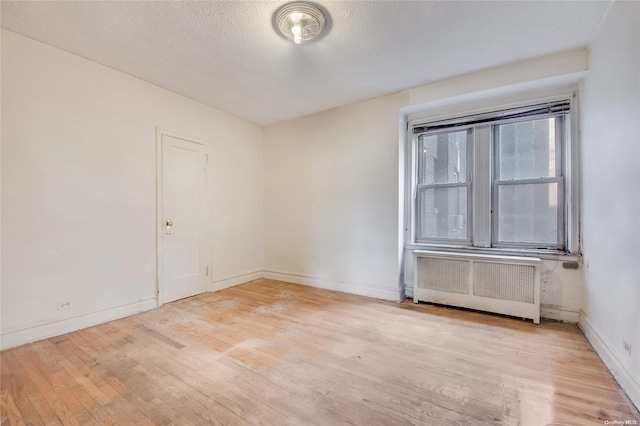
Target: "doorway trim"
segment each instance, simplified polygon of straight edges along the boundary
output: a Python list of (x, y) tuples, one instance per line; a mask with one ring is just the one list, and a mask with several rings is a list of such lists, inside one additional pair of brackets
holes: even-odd
[(210, 194), (209, 189), (211, 185), (210, 178), (211, 174), (209, 168), (209, 158), (210, 144), (204, 141), (169, 131), (156, 127), (156, 220), (155, 224), (156, 228), (156, 299), (157, 307), (161, 307), (164, 303), (163, 294), (164, 296), (163, 288), (164, 284), (163, 275), (163, 235), (164, 229), (162, 225), (164, 220), (163, 211), (163, 142), (163, 136), (168, 136), (204, 146), (206, 155), (206, 169), (207, 173), (205, 181), (205, 207), (206, 217), (204, 229), (205, 255), (207, 260), (206, 273), (207, 284), (206, 291), (209, 291), (210, 286), (211, 242), (210, 233), (211, 225)]

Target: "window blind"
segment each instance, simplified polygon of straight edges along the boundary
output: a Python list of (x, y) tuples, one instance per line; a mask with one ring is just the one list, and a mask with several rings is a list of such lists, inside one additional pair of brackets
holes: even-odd
[(419, 125), (413, 127), (413, 134), (419, 134), (458, 127), (516, 119), (543, 115), (567, 113), (570, 111), (570, 100), (563, 100), (554, 102), (529, 106), (525, 108), (517, 108), (498, 111), (456, 118), (457, 119), (440, 121)]

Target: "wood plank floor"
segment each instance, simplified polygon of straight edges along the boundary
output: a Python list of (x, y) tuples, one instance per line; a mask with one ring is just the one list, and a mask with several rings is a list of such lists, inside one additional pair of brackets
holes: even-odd
[(212, 425), (405, 425), (602, 425), (607, 420), (640, 420), (638, 414), (575, 325), (544, 321), (538, 327), (527, 321), (407, 302), (399, 304), (269, 280), (258, 280), (240, 286), (175, 302), (156, 310), (1, 352), (1, 424), (97, 424), (142, 425), (147, 424)]

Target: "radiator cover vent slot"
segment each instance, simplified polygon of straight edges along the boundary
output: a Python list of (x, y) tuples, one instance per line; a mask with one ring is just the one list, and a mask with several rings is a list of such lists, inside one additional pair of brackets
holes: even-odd
[(425, 301), (487, 311), (532, 319), (535, 323), (539, 323), (540, 313), (540, 258), (534, 258), (467, 254), (415, 250), (414, 255), (414, 302)]
[(421, 275), (418, 279), (418, 285), (422, 288), (463, 294), (467, 294), (469, 290), (469, 262), (464, 260), (450, 259), (441, 259), (435, 258), (421, 257), (416, 260), (419, 264), (417, 270)]
[(535, 271), (535, 266), (516, 264), (476, 261), (474, 264), (473, 287), (473, 295), (525, 303), (534, 303)]

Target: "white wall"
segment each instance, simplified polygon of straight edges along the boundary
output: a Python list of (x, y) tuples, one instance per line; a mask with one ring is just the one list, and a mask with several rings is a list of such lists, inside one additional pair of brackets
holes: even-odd
[[(513, 101), (513, 95), (542, 96), (548, 91), (576, 83), (587, 69), (587, 51), (576, 51), (483, 72), (340, 108), (269, 126), (264, 129), (265, 262), (266, 276), (394, 300), (399, 298), (399, 252), (404, 244), (399, 218), (399, 142), (400, 124), (410, 114), (429, 108), (440, 111), (502, 100)], [(545, 260), (542, 269), (544, 281), (542, 291), (543, 316), (577, 322), (582, 296), (582, 270), (563, 270), (561, 260)]]
[(267, 276), (394, 300), (399, 299), (397, 186), (398, 168), (398, 111), (407, 101), (407, 94), (398, 94), (366, 102), (359, 103), (266, 127), (264, 131), (265, 256), (264, 263)]
[[(4, 30), (2, 36), (2, 337), (4, 347), (155, 306), (156, 272), (156, 127), (209, 142), (211, 156), (212, 240), (211, 281), (214, 288), (262, 269), (262, 129), (258, 126), (93, 62)], [(58, 301), (73, 301), (72, 309), (57, 311)]]
[[(588, 75), (583, 83), (582, 134), (582, 160), (583, 178), (582, 211), (585, 282), (584, 301), (580, 324), (594, 346), (636, 405), (640, 407), (640, 220), (640, 87), (640, 2), (615, 2), (591, 47)], [(624, 351), (623, 341), (631, 345), (631, 353)]]

